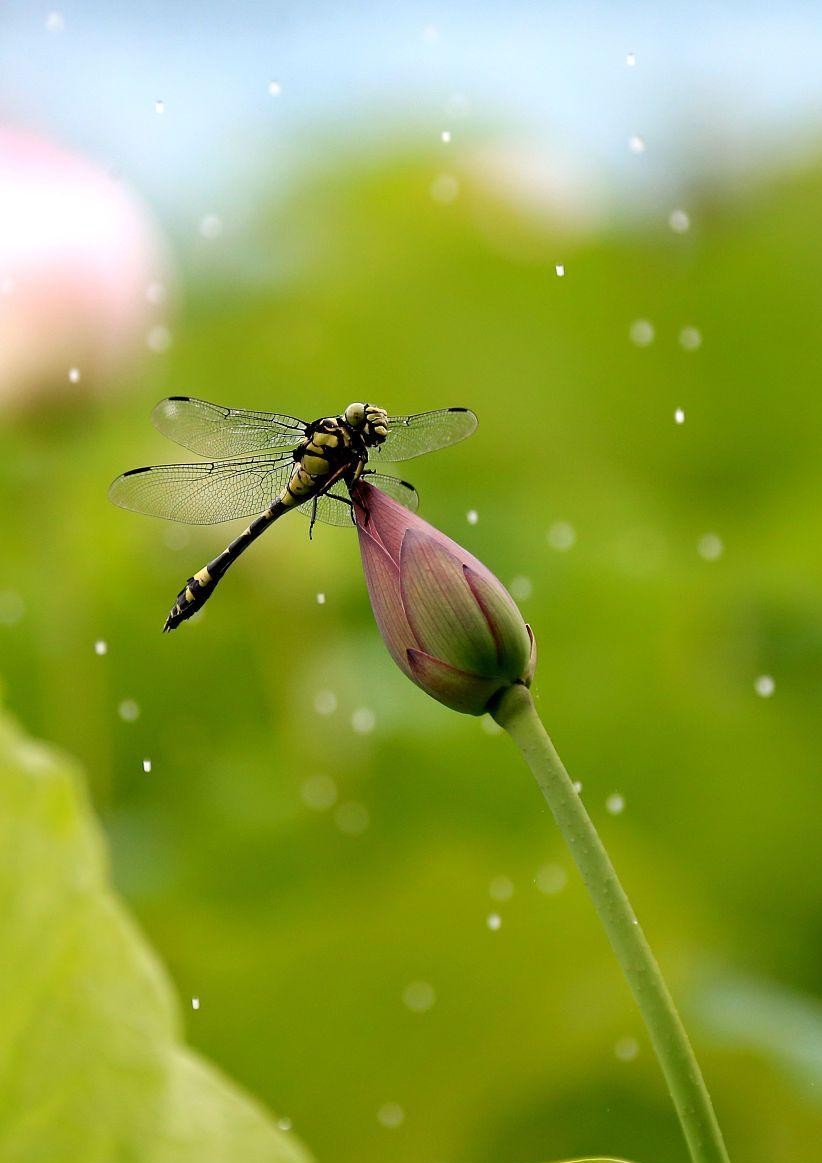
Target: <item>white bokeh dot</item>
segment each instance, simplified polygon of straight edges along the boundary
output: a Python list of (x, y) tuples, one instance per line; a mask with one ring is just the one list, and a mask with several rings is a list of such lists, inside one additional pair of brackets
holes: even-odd
[(404, 989), (402, 995), (403, 1004), (411, 1011), (417, 1013), (423, 1013), (429, 1011), (436, 1002), (436, 993), (433, 986), (425, 981), (412, 981)]
[(315, 811), (326, 811), (333, 807), (337, 800), (338, 794), (336, 783), (331, 777), (325, 774), (315, 774), (306, 779), (303, 783), (300, 790), (301, 797), (306, 806)]
[(762, 698), (769, 698), (774, 694), (775, 688), (775, 682), (772, 676), (768, 674), (762, 674), (755, 679), (754, 688), (757, 695)]
[(724, 551), (724, 544), (721, 538), (715, 533), (710, 532), (703, 535), (699, 540), (697, 544), (697, 551), (700, 557), (707, 561), (716, 561), (721, 557)]
[(388, 1102), (378, 1109), (377, 1115), (377, 1119), (382, 1126), (388, 1129), (397, 1129), (404, 1121), (405, 1117), (405, 1113), (402, 1107), (396, 1102)]
[(629, 328), (629, 336), (631, 341), (635, 346), (642, 347), (647, 347), (653, 342), (655, 335), (655, 330), (651, 322), (646, 319), (642, 318), (634, 321)]

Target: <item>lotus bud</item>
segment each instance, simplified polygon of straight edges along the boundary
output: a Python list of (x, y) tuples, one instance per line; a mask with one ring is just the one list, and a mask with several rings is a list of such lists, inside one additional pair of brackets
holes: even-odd
[(486, 567), (465, 549), (374, 487), (362, 481), (356, 486), (354, 510), (365, 576), (374, 616), (389, 652), (403, 672), (431, 696), (454, 710), (479, 716), (489, 710), (503, 691), (517, 683), (529, 686), (534, 673), (536, 650), (533, 635), (506, 589)]

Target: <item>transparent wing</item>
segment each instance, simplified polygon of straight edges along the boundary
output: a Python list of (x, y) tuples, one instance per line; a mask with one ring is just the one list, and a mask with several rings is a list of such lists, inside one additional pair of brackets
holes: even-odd
[(478, 422), (475, 412), (464, 408), (448, 408), (405, 416), (389, 416), (389, 429), (387, 437), (383, 444), (371, 450), (369, 454), (371, 458), (377, 457), (386, 461), (395, 462), (413, 458), (454, 444), (471, 435), (476, 429)]
[(413, 512), (417, 511), (419, 504), (419, 497), (415, 488), (407, 482), (398, 478), (380, 473), (366, 470), (363, 476), (369, 484), (376, 486), (383, 492)]
[(192, 524), (211, 524), (262, 513), (276, 498), (289, 480), (294, 467), (293, 457), (288, 455), (278, 458), (254, 457), (237, 460), (156, 466), (132, 470), (118, 477), (110, 486), (109, 497), (113, 503), (141, 514)]
[[(331, 525), (351, 527), (354, 523), (350, 501), (340, 493), (329, 492), (318, 496), (316, 500), (316, 521)], [(309, 500), (299, 507), (298, 511), (308, 518), (312, 518), (313, 508), (313, 502)], [(344, 490), (345, 486), (340, 482), (337, 488)]]
[[(354, 524), (350, 499), (343, 496), (344, 484), (340, 481), (332, 491), (319, 495), (316, 499), (316, 521), (332, 525), (349, 527)], [(394, 477), (367, 470), (363, 475), (371, 483), (412, 511), (417, 511), (419, 499), (417, 492), (409, 483)], [(308, 518), (312, 517), (312, 502), (308, 501), (300, 507), (299, 511)]]
[(270, 449), (295, 447), (304, 435), (306, 423), (289, 415), (227, 408), (194, 398), (178, 396), (165, 399), (158, 403), (152, 413), (152, 420), (158, 430), (178, 444), (200, 455), (220, 459), (239, 456)]

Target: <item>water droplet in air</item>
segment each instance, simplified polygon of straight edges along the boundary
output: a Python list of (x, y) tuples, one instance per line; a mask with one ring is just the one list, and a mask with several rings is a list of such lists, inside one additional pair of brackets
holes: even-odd
[(149, 758), (145, 758), (142, 762), (142, 768), (144, 773), (150, 773), (152, 770), (152, 762)]
[(618, 793), (612, 793), (606, 800), (606, 810), (613, 815), (618, 815), (622, 813), (625, 807), (625, 801), (623, 796)]
[(338, 829), (346, 835), (355, 836), (362, 835), (367, 829), (370, 823), (370, 814), (364, 804), (352, 800), (341, 805), (336, 809), (334, 818)]
[(277, 1127), (282, 1131), (287, 1132), (292, 1129), (292, 1120), (287, 1117), (283, 1116), (277, 1119)]
[(374, 729), (376, 724), (376, 717), (373, 711), (368, 708), (362, 707), (354, 710), (351, 717), (351, 725), (355, 733), (363, 735), (371, 733)]
[(702, 343), (702, 336), (698, 329), (692, 326), (686, 326), (680, 331), (679, 338), (679, 342), (685, 351), (693, 351), (698, 349)]
[(338, 704), (337, 696), (331, 690), (322, 690), (317, 692), (314, 699), (314, 708), (317, 713), (324, 716), (331, 715), (336, 711)]
[(671, 229), (676, 233), (686, 233), (690, 228), (691, 223), (689, 214), (681, 208), (677, 208), (670, 213), (668, 221)]
[(140, 708), (137, 702), (132, 699), (126, 699), (121, 701), (118, 707), (118, 713), (121, 719), (126, 722), (134, 722), (139, 718), (140, 712)]
[(451, 142), (451, 132), (447, 130), (441, 131), (441, 139), (443, 143), (447, 144)]
[(207, 239), (212, 240), (220, 236), (223, 231), (223, 224), (221, 219), (216, 213), (208, 213), (201, 218), (199, 225), (199, 231), (202, 236)]
[(628, 148), (633, 154), (638, 155), (645, 152), (646, 146), (644, 139), (638, 135), (632, 135), (628, 141)]
[(500, 915), (496, 913), (490, 913), (486, 919), (486, 924), (489, 930), (493, 931), (497, 931), (500, 929), (502, 922)]
[(171, 333), (168, 327), (162, 324), (158, 324), (150, 329), (147, 334), (146, 341), (148, 346), (151, 351), (157, 354), (162, 354), (166, 352), (170, 346), (172, 341)]
[(402, 998), (403, 1002), (408, 1009), (416, 1013), (424, 1013), (432, 1008), (436, 1000), (436, 992), (430, 983), (422, 981), (415, 981), (408, 984), (403, 991)]
[(22, 619), (25, 609), (25, 605), (21, 596), (13, 590), (0, 591), (0, 623), (9, 626), (15, 625)]
[(498, 876), (493, 878), (489, 885), (489, 894), (493, 900), (501, 902), (510, 900), (514, 892), (514, 886), (512, 881), (507, 876)]
[(153, 305), (161, 305), (167, 300), (167, 288), (161, 281), (155, 281), (148, 284), (146, 291), (146, 300)]
[(754, 684), (755, 693), (763, 698), (768, 698), (772, 696), (775, 690), (775, 681), (771, 675), (764, 674), (757, 677)]
[(191, 1001), (191, 1005), (193, 1010), (199, 1010), (200, 1006), (200, 1001), (199, 997), (192, 997)]
[(101, 639), (94, 642), (94, 651), (97, 656), (105, 656), (108, 650), (108, 643), (104, 640)]
[(316, 595), (316, 600), (318, 605), (324, 605), (326, 602), (326, 595), (322, 592), (318, 592)]
[(317, 811), (324, 811), (333, 807), (337, 800), (338, 791), (335, 781), (328, 775), (319, 774), (310, 777), (303, 782), (300, 792), (302, 798), (307, 807)]
[(76, 367), (69, 368), (68, 378), (71, 383), (76, 384), (80, 382), (81, 376), (80, 370)]
[(636, 55), (633, 51), (626, 54), (626, 67), (635, 67), (636, 63)]
[(432, 198), (441, 204), (446, 205), (453, 203), (457, 198), (459, 194), (459, 183), (456, 177), (450, 174), (442, 173), (435, 178), (431, 184), (429, 192)]
[(555, 270), (557, 277), (564, 277), (565, 273), (565, 269), (564, 264), (555, 264)]
[(685, 411), (681, 408), (677, 408), (674, 414), (674, 418), (677, 425), (682, 425), (685, 421)]
[(469, 525), (475, 525), (478, 523), (479, 517), (477, 510), (471, 508), (466, 514), (466, 519)]
[(159, 115), (164, 114), (165, 110), (165, 104), (163, 99), (159, 99), (155, 101), (155, 112)]
[(618, 1040), (614, 1047), (614, 1052), (617, 1059), (623, 1062), (632, 1062), (637, 1058), (639, 1051), (639, 1045), (636, 1039), (632, 1037), (625, 1037)]
[(581, 795), (583, 788), (583, 783), (580, 781), (575, 781), (571, 784), (573, 789), (577, 795)]
[(59, 33), (65, 30), (65, 20), (63, 14), (58, 11), (53, 11), (46, 17), (45, 25), (48, 32), (53, 33)]
[(563, 521), (559, 521), (551, 525), (547, 532), (547, 539), (550, 547), (558, 551), (563, 552), (572, 548), (576, 541), (576, 534), (574, 528), (570, 523)]
[(377, 1118), (381, 1125), (389, 1129), (395, 1129), (403, 1123), (405, 1116), (403, 1108), (397, 1103), (390, 1102), (383, 1105), (377, 1112)]
[(277, 97), (281, 95), (282, 89), (281, 83), (277, 79), (273, 79), (268, 83), (267, 90), (270, 96)]
[(719, 559), (722, 555), (724, 551), (724, 545), (720, 537), (714, 533), (707, 533), (699, 539), (697, 546), (697, 552), (705, 561), (713, 561)]
[(567, 874), (561, 866), (556, 864), (548, 864), (543, 866), (538, 870), (535, 880), (535, 885), (540, 892), (547, 895), (555, 895), (562, 891), (567, 883)]
[(655, 335), (654, 327), (647, 319), (637, 319), (630, 325), (629, 334), (630, 339), (636, 346), (645, 347), (649, 345), (653, 342)]

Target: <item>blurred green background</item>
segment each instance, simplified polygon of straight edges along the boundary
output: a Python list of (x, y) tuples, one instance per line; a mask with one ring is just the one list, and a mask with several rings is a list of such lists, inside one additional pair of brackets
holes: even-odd
[(202, 221), (196, 246), (167, 231), (169, 299), (151, 292), (149, 354), (87, 369), (73, 391), (62, 364), (32, 390), (24, 375), (4, 383), (0, 449), (0, 672), (5, 704), (25, 729), (80, 760), (110, 848), (115, 884), (169, 970), (184, 1003), (188, 1042), (284, 1118), (321, 1163), (525, 1163), (599, 1153), (650, 1163), (685, 1163), (686, 1151), (639, 1016), (537, 788), (507, 739), (426, 699), (392, 665), (372, 622), (354, 533), (286, 519), (234, 568), (202, 616), (170, 636), (159, 632), (179, 586), (243, 526), (184, 529), (113, 509), (105, 499), (108, 481), (130, 466), (187, 458), (151, 429), (150, 408), (167, 393), (317, 418), (364, 398), (398, 413), (459, 404), (475, 409), (481, 426), (470, 442), (402, 467), (422, 496), (422, 515), (481, 558), (513, 591), (538, 640), (537, 704), (618, 867), (687, 1021), (734, 1161), (788, 1163), (816, 1158), (822, 1138), (822, 863), (819, 858), (822, 632), (820, 511), (822, 406), (822, 163), (816, 150), (732, 181), (693, 164), (685, 196), (690, 223), (668, 224), (676, 200), (659, 186), (653, 209), (580, 213), (571, 196), (534, 211), (527, 171), (476, 164), (471, 144), (447, 162), (414, 127), (365, 145), (317, 139), (321, 157), (283, 192), (265, 163), (257, 166), (242, 236)]
[[(416, 154), (339, 165), (259, 226), (259, 248), (273, 257), (285, 236), (302, 255), (301, 278), (278, 290), (239, 292), (228, 277), (192, 285), (165, 362), (99, 403), (36, 407), (4, 426), (0, 448), (4, 537), (0, 589), (20, 595), (26, 613), (0, 627), (7, 704), (30, 730), (80, 757), (109, 836), (117, 882), (184, 995), (202, 999), (187, 1025), (190, 1041), (290, 1119), (320, 1160), (475, 1163), (545, 1159), (595, 1151), (651, 1161), (686, 1159), (662, 1082), (630, 998), (536, 788), (507, 740), (430, 702), (393, 668), (372, 622), (353, 533), (284, 521), (235, 569), (201, 619), (169, 637), (159, 631), (178, 584), (226, 541), (225, 528), (178, 532), (107, 506), (105, 485), (122, 468), (175, 457), (147, 418), (164, 391), (314, 417), (364, 397), (397, 411), (465, 403), (480, 414), (479, 433), (464, 445), (404, 467), (421, 492), (424, 515), (483, 559), (517, 592), (540, 645), (537, 692), (542, 713), (599, 826), (686, 1011), (734, 1158), (765, 1163), (811, 1158), (820, 1136), (820, 1012), (811, 999), (820, 967), (819, 734), (822, 663), (819, 512), (821, 172), (813, 169), (731, 200), (703, 195), (688, 236), (611, 229), (583, 241), (529, 225), (468, 180), (451, 206), (430, 200), (431, 158)], [(632, 322), (651, 317), (656, 339), (644, 348), (628, 340)], [(510, 249), (490, 244), (480, 226), (491, 212)], [(677, 335), (697, 319), (705, 342), (685, 351)], [(377, 1116), (390, 1103), (402, 1107), (402, 1125), (387, 1129)], [(773, 676), (773, 696), (756, 695), (759, 676)], [(621, 815), (605, 809), (614, 792), (625, 798)], [(136, 721), (122, 719), (124, 699), (140, 708)]]

